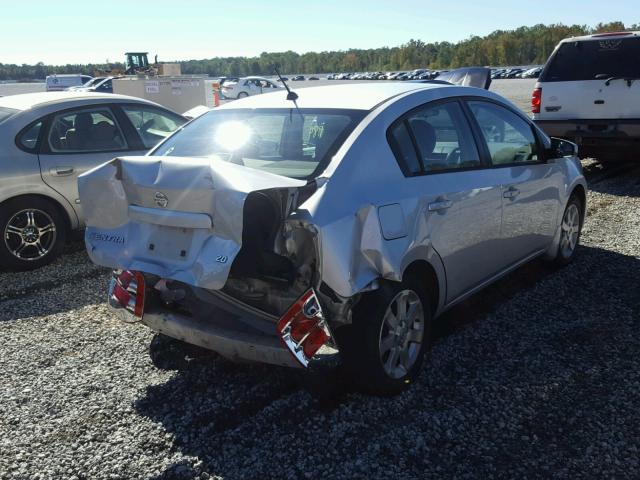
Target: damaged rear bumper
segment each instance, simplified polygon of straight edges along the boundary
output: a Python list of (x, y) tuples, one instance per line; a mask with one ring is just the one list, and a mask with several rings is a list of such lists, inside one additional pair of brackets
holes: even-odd
[[(290, 329), (283, 333), (278, 318), (258, 311), (222, 293), (207, 291), (207, 302), (200, 299), (191, 286), (185, 286), (186, 296), (181, 304), (190, 306), (188, 312), (178, 306), (169, 307), (161, 298), (162, 294), (143, 280), (127, 284), (127, 291), (131, 297), (130, 303), (135, 304), (135, 299), (141, 297), (145, 305), (139, 316), (133, 315), (133, 308), (120, 305), (120, 301), (114, 293), (120, 277), (125, 272), (114, 272), (109, 289), (108, 308), (124, 322), (141, 322), (154, 331), (185, 342), (211, 350), (230, 360), (257, 362), (295, 368), (305, 368), (317, 370), (336, 366), (340, 361), (338, 348), (323, 318), (315, 293), (310, 291), (317, 304), (317, 310), (312, 311), (312, 318), (320, 317), (322, 331), (327, 333), (326, 341), (316, 349), (310, 357), (305, 357), (302, 351), (304, 341), (292, 345)], [(137, 290), (142, 285), (143, 291)]]
[(228, 359), (236, 361), (252, 361), (282, 366), (300, 368), (300, 364), (281, 343), (279, 337), (275, 335), (258, 334), (231, 328), (219, 324), (215, 321), (215, 317), (206, 320), (187, 316), (171, 312), (156, 312), (143, 315), (142, 322), (156, 332), (214, 351)]

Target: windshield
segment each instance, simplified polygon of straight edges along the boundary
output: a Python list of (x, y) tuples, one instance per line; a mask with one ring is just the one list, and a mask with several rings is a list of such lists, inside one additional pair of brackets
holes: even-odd
[(17, 110), (4, 107), (0, 107), (0, 123), (2, 122), (11, 116), (15, 113), (19, 111)]
[(541, 81), (551, 82), (556, 81), (567, 81), (594, 80), (602, 77), (607, 78), (615, 77), (630, 78), (640, 78), (640, 38), (614, 39), (604, 39), (575, 42), (562, 43), (545, 69)]
[(257, 109), (214, 110), (191, 122), (156, 148), (150, 155), (210, 157), (293, 178), (310, 178), (323, 168), (357, 124), (367, 112), (359, 110), (301, 109)]

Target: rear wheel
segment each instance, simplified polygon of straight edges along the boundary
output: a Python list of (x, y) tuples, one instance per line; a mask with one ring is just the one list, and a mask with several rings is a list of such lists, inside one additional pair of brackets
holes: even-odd
[(385, 283), (376, 291), (362, 298), (354, 311), (354, 320), (346, 347), (345, 358), (355, 380), (364, 391), (377, 395), (393, 395), (399, 393), (411, 383), (420, 371), (426, 351), (430, 342), (431, 315), (426, 292), (418, 282), (411, 280), (400, 283)]
[(248, 93), (243, 91), (243, 92), (238, 93), (237, 97), (238, 99), (247, 97), (248, 95)]
[(37, 268), (49, 263), (58, 256), (64, 244), (66, 236), (66, 225), (63, 217), (55, 205), (44, 199), (32, 197), (26, 197), (7, 201), (0, 209), (0, 230), (2, 237), (0, 244), (0, 265), (13, 270), (28, 270)]

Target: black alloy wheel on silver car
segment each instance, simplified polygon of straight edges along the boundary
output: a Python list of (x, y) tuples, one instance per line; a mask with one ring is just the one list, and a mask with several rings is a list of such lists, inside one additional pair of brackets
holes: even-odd
[(409, 279), (401, 283), (384, 282), (377, 291), (364, 295), (355, 307), (352, 326), (345, 344), (345, 362), (355, 381), (364, 392), (385, 396), (400, 393), (414, 380), (421, 368), (425, 353), (430, 345), (431, 315), (427, 294), (423, 286), (417, 280)]
[(241, 92), (239, 92), (237, 96), (237, 99), (239, 99), (243, 98), (248, 97), (248, 93), (243, 91)]
[(576, 253), (580, 237), (584, 215), (583, 214), (583, 206), (581, 201), (577, 195), (572, 195), (570, 198), (564, 211), (560, 228), (560, 240), (557, 253), (553, 262), (558, 266), (564, 266), (571, 262)]
[(56, 206), (46, 200), (35, 197), (23, 197), (8, 201), (0, 207), (0, 232), (2, 236), (0, 243), (0, 267), (12, 270), (29, 270), (37, 268), (49, 263), (59, 254), (64, 244), (66, 236), (66, 225), (62, 216)]

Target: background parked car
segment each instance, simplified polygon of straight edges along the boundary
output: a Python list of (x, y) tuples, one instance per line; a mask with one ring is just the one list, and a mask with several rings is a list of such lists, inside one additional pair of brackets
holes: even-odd
[(45, 87), (46, 91), (62, 91), (70, 87), (79, 87), (93, 78), (89, 75), (73, 74), (66, 74), (46, 76), (45, 83)]
[(80, 89), (93, 87), (100, 83), (108, 77), (94, 77), (89, 80), (80, 86), (75, 86), (69, 87), (64, 90), (68, 91), (76, 91)]
[(303, 81), (305, 80), (305, 76), (303, 75), (298, 75), (291, 78), (291, 81)]
[(83, 227), (83, 217), (77, 187), (77, 175), (119, 155), (141, 155), (185, 123), (185, 118), (154, 103), (142, 99), (118, 95), (96, 93), (58, 92), (16, 95), (0, 98), (0, 235), (0, 266), (13, 269), (25, 269), (36, 268), (51, 261), (59, 253), (69, 231)]
[(113, 80), (120, 77), (107, 77), (102, 80), (88, 87), (84, 86), (78, 87), (73, 91), (88, 92), (113, 93)]
[(236, 81), (227, 81), (222, 84), (221, 89), (223, 95), (227, 98), (241, 98), (253, 95), (265, 93), (281, 88), (270, 80), (265, 78), (252, 76), (241, 78)]
[(565, 39), (559, 43), (541, 73), (532, 96), (532, 110), (536, 123), (549, 134), (572, 140), (581, 145), (581, 154), (587, 157), (592, 156), (601, 161), (637, 160), (640, 153), (640, 55), (640, 32), (613, 32)]

